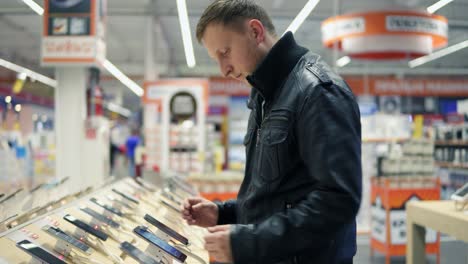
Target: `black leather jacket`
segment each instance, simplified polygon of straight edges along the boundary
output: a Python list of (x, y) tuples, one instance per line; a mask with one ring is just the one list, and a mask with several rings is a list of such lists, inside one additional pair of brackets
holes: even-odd
[(289, 32), (280, 39), (254, 73), (247, 78), (253, 87), (248, 105), (251, 110), (245, 142), (247, 160), (245, 174), (237, 199), (218, 204), (220, 213), (219, 224), (234, 223), (231, 232), (231, 240), (234, 264), (302, 263), (333, 264), (352, 259), (356, 251), (356, 238), (355, 219), (361, 200), (361, 134), (359, 109), (352, 93), (346, 83), (337, 75), (316, 55), (297, 45)]

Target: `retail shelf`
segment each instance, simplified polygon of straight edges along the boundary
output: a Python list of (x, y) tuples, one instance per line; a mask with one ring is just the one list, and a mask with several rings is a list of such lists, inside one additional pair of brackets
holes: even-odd
[(436, 142), (435, 140), (435, 145), (438, 146), (453, 146), (464, 147), (468, 147), (468, 140), (437, 140)]
[(468, 169), (468, 164), (456, 164), (449, 162), (436, 162), (435, 164), (440, 167), (445, 168), (464, 169)]
[(397, 142), (399, 143), (404, 142), (409, 140), (409, 138), (370, 138), (366, 139), (362, 139), (362, 142), (365, 143), (388, 143)]

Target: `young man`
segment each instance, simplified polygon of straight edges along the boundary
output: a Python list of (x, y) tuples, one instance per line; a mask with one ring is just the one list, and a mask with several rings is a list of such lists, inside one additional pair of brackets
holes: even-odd
[(314, 263), (332, 264), (351, 263), (356, 251), (356, 235), (355, 218), (361, 201), (361, 135), (359, 110), (354, 97), (347, 84), (322, 61), (319, 56), (296, 44), (293, 36), (290, 32), (278, 39), (271, 20), (265, 11), (252, 0), (215, 0), (204, 12), (197, 26), (197, 38), (206, 48), (209, 54), (219, 65), (223, 75), (247, 82), (253, 87), (248, 103), (251, 112), (244, 142), (247, 155), (245, 176), (236, 200), (216, 204), (202, 198), (192, 198), (185, 201), (183, 217), (190, 224), (209, 228), (210, 234), (205, 237), (205, 247), (217, 261), (245, 264), (250, 263), (268, 264), (273, 263)]

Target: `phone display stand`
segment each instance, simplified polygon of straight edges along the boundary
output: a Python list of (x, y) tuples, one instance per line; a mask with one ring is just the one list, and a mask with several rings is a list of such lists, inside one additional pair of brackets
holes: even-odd
[(168, 264), (172, 264), (173, 257), (168, 254), (154, 245), (151, 244), (150, 243), (144, 252), (153, 257), (160, 263)]
[(47, 264), (47, 262), (44, 262), (33, 257), (31, 261), (30, 260), (29, 264)]
[(54, 247), (54, 251), (61, 255), (65, 257), (67, 257), (70, 255), (73, 248), (70, 244), (61, 239), (57, 239), (57, 242)]
[(89, 241), (90, 234), (80, 228), (76, 227), (76, 229), (74, 233), (74, 236), (81, 241), (85, 242)]

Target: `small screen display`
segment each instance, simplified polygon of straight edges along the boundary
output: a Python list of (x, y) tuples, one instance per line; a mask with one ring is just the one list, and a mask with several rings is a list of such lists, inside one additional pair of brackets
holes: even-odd
[(108, 237), (108, 235), (101, 231), (97, 226), (93, 228), (93, 227), (78, 219), (68, 214), (63, 217), (63, 218), (70, 223), (90, 234), (104, 241), (106, 241)]
[(101, 207), (119, 216), (123, 216), (123, 213), (119, 210), (113, 207), (103, 203), (95, 198), (92, 198), (89, 200)]
[(188, 245), (189, 242), (188, 239), (169, 227), (160, 222), (151, 216), (147, 214), (144, 217), (144, 219), (159, 229), (175, 239), (182, 243), (186, 245)]
[(50, 226), (44, 226), (46, 227), (41, 228), (49, 234), (70, 244), (84, 252), (88, 253), (92, 253), (92, 249), (87, 245), (81, 241), (71, 236), (62, 230), (61, 229)]
[(131, 244), (127, 242), (123, 242), (120, 246), (120, 247), (123, 251), (142, 264), (159, 264), (158, 262), (148, 255)]
[(151, 233), (145, 228), (141, 226), (134, 228), (134, 232), (140, 236), (144, 238), (151, 243), (164, 251), (176, 259), (182, 262), (184, 262), (187, 257), (187, 256), (166, 242), (155, 235)]
[(66, 263), (40, 247), (33, 243), (27, 240), (24, 240), (17, 243), (18, 247), (32, 255), (34, 257), (43, 262), (51, 264), (66, 264)]
[(130, 201), (136, 204), (139, 204), (139, 201), (135, 198), (125, 194), (115, 189), (112, 189), (113, 192)]
[(86, 207), (82, 208), (79, 209), (93, 217), (99, 221), (104, 223), (114, 228), (119, 228), (120, 226), (120, 224), (109, 218), (97, 212), (90, 208)]

